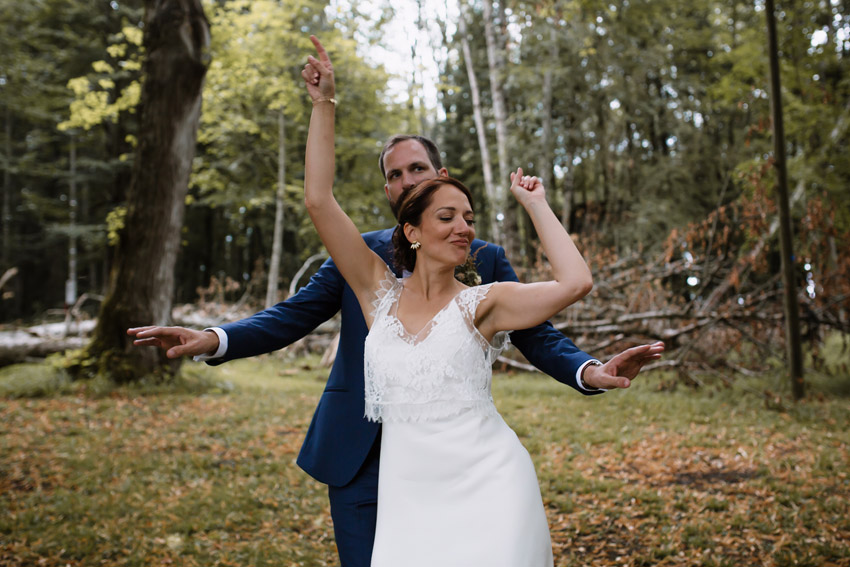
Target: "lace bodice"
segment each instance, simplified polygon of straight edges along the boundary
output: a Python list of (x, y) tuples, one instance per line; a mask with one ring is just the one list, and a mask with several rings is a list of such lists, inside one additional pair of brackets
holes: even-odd
[(395, 315), (403, 283), (388, 271), (374, 302), (373, 323), (365, 342), (365, 415), (371, 421), (414, 421), (446, 417), (470, 410), (489, 415), (496, 412), (490, 392), (493, 361), (508, 343), (507, 333), (498, 333), (490, 345), (473, 324), (477, 306), (486, 295), (492, 284), (463, 289), (415, 335), (410, 334)]

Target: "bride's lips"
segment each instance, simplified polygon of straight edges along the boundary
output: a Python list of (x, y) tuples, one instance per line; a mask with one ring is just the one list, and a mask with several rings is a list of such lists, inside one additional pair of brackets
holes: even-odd
[(450, 243), (456, 246), (460, 247), (464, 247), (464, 248), (469, 246), (469, 241), (464, 239), (462, 240), (456, 240), (450, 241)]

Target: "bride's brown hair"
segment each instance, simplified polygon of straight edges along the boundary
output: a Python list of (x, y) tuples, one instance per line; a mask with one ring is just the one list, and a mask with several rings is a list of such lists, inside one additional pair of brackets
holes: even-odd
[(413, 226), (419, 226), (424, 212), (432, 202), (434, 193), (444, 185), (450, 185), (460, 190), (467, 198), (470, 204), (470, 208), (474, 211), (474, 202), (470, 191), (464, 184), (455, 178), (440, 176), (422, 182), (399, 197), (396, 206), (398, 222), (392, 237), (393, 249), (393, 261), (396, 268), (412, 272), (415, 266), (416, 252), (410, 248), (411, 244), (405, 235), (403, 229), (404, 225), (409, 223)]

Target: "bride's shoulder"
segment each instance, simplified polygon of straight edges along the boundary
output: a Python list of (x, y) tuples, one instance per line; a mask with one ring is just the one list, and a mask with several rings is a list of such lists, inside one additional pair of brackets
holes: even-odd
[(458, 299), (462, 306), (468, 309), (469, 312), (479, 318), (486, 315), (492, 307), (497, 297), (502, 293), (502, 284), (511, 282), (493, 282), (486, 284), (467, 287), (458, 294)]

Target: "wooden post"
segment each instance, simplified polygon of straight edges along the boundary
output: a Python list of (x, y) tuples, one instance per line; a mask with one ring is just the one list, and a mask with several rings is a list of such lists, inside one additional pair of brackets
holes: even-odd
[(799, 311), (796, 280), (794, 272), (794, 258), (792, 240), (790, 209), (788, 195), (785, 144), (779, 63), (774, 1), (766, 0), (765, 4), (769, 49), (770, 71), (770, 97), (773, 128), (774, 150), (774, 165), (776, 172), (776, 195), (779, 212), (780, 226), (781, 262), (784, 290), (784, 307), (786, 323), (786, 344), (793, 396), (797, 401), (804, 396), (804, 386)]

